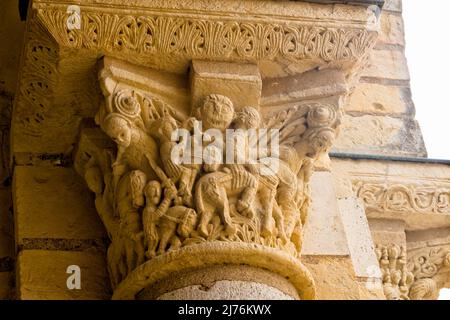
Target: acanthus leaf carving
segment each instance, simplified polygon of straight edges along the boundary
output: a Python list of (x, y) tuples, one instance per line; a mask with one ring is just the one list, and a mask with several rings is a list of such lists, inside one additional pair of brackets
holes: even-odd
[(192, 16), (174, 16), (151, 12), (147, 15), (113, 14), (89, 9), (83, 10), (81, 28), (69, 30), (66, 25), (68, 13), (62, 10), (46, 8), (36, 10), (43, 21), (51, 21), (50, 30), (58, 42), (69, 48), (95, 49), (111, 53), (116, 51), (149, 54), (155, 53), (194, 58), (214, 57), (222, 59), (229, 58), (248, 60), (274, 59), (280, 56), (288, 60), (320, 59), (326, 62), (343, 61), (359, 61), (375, 43), (377, 32), (359, 28), (319, 27), (293, 22), (286, 23), (272, 22), (263, 23), (254, 21), (231, 21), (227, 19), (217, 19), (205, 20)]

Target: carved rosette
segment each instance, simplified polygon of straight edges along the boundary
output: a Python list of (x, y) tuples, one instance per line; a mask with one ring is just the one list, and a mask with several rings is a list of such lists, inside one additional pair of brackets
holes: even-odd
[[(77, 170), (85, 179), (89, 187), (96, 195), (97, 210), (108, 231), (112, 242), (108, 250), (108, 263), (115, 299), (133, 299), (144, 289), (176, 272), (224, 264), (247, 265), (271, 271), (288, 279), (297, 290), (301, 299), (313, 299), (315, 290), (313, 279), (301, 262), (302, 228), (306, 219), (310, 200), (308, 184), (316, 158), (327, 152), (333, 143), (342, 113), (338, 106), (321, 103), (304, 103), (262, 116), (259, 111), (259, 106), (235, 108), (232, 98), (212, 92), (205, 96), (202, 103), (187, 114), (146, 91), (117, 80), (106, 70), (101, 70), (101, 85), (105, 99), (96, 115), (96, 123), (108, 138), (101, 145), (80, 140), (75, 163)], [(229, 144), (226, 135), (210, 138), (211, 133), (225, 133), (227, 129), (242, 133), (256, 133), (256, 145), (260, 146), (264, 140), (270, 147), (251, 161), (241, 163), (225, 161), (227, 149), (217, 148)], [(173, 157), (175, 149), (197, 139), (199, 133), (204, 138), (200, 142), (203, 158), (191, 157), (192, 162), (177, 162)], [(248, 134), (236, 152), (250, 153), (253, 143)], [(224, 153), (222, 161), (210, 161), (204, 156), (214, 152)], [(180, 141), (173, 138), (176, 132), (186, 133)], [(269, 139), (265, 132), (276, 132)], [(183, 152), (191, 151), (191, 147), (186, 147)]]

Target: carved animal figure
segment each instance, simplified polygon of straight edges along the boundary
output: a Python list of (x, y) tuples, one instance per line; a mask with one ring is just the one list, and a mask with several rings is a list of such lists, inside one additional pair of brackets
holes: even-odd
[(147, 204), (143, 214), (144, 231), (148, 249), (147, 256), (151, 258), (172, 249), (180, 247), (183, 240), (189, 237), (190, 233), (193, 231), (197, 221), (197, 215), (195, 211), (189, 208), (182, 206), (169, 207), (177, 194), (177, 190), (173, 188), (165, 188), (163, 201), (159, 204), (161, 196), (161, 184), (156, 181), (151, 181), (145, 189)]
[(230, 215), (230, 209), (229, 198), (239, 196), (241, 202), (246, 203), (243, 207), (249, 208), (252, 204), (255, 196), (258, 185), (258, 181), (256, 177), (248, 172), (218, 171), (219, 165), (210, 165), (208, 170), (212, 172), (201, 177), (197, 183), (196, 188), (196, 199), (197, 211), (200, 215), (200, 220), (198, 228), (201, 235), (208, 236), (208, 225), (215, 214), (219, 215), (224, 226), (226, 234), (234, 234), (236, 230), (232, 223)]

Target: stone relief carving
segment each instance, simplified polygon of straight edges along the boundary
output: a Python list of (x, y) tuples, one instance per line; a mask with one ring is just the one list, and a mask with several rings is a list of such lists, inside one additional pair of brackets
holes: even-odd
[(446, 247), (427, 247), (427, 248), (414, 251), (409, 254), (408, 265), (408, 269), (415, 275), (415, 280), (410, 289), (410, 297), (414, 300), (436, 300), (439, 295), (439, 290), (441, 289), (442, 285), (439, 280), (439, 274), (445, 269), (450, 268), (450, 248)]
[(20, 129), (29, 135), (33, 136), (40, 135), (41, 131), (38, 127), (43, 120), (46, 113), (51, 108), (51, 98), (53, 94), (52, 90), (56, 82), (57, 75), (56, 62), (58, 54), (57, 44), (51, 40), (38, 24), (34, 23), (29, 26), (29, 30), (26, 34), (27, 39), (25, 53), (23, 59), (25, 64), (30, 67), (23, 69), (20, 80), (20, 92), (17, 96), (18, 98), (16, 102), (18, 106), (14, 111), (17, 114), (13, 117), (19, 120)]
[[(262, 117), (256, 107), (246, 107), (236, 111), (230, 98), (212, 93), (206, 96), (203, 103), (192, 110), (192, 116), (184, 115), (164, 102), (137, 89), (122, 89), (118, 84), (106, 98), (96, 117), (96, 122), (114, 143), (116, 148), (99, 150), (89, 155), (85, 162), (76, 164), (91, 190), (96, 194), (96, 207), (113, 242), (108, 251), (108, 263), (113, 287), (118, 288), (140, 265), (170, 254), (174, 255), (183, 248), (218, 243), (226, 245), (251, 244), (281, 252), (299, 260), (302, 243), (302, 227), (306, 219), (310, 200), (308, 183), (313, 169), (314, 160), (332, 146), (340, 120), (340, 110), (333, 105), (310, 103), (300, 105)], [(279, 132), (279, 151), (259, 155), (254, 163), (193, 161), (189, 163), (177, 163), (173, 158), (173, 150), (179, 143), (171, 140), (174, 130), (183, 129), (193, 137), (201, 122), (203, 135), (213, 129), (223, 133), (228, 129), (235, 129), (242, 133), (250, 130), (275, 129)], [(201, 142), (206, 154), (223, 152), (216, 147), (227, 143), (217, 138), (212, 142)], [(244, 139), (243, 151), (251, 150), (252, 141)], [(275, 160), (277, 167), (270, 166)]]
[(446, 247), (429, 247), (415, 251), (409, 253), (409, 258), (407, 252), (406, 247), (393, 244), (389, 245), (376, 245), (376, 252), (382, 272), (382, 277), (383, 287), (385, 295), (388, 300), (436, 300), (439, 295), (440, 285), (438, 277), (439, 273), (445, 269), (450, 267), (450, 249)]
[[(305, 10), (300, 2), (290, 13), (285, 10), (275, 15), (271, 5), (263, 9), (255, 2), (260, 13), (241, 19), (235, 14), (230, 15), (234, 6), (218, 10), (212, 5), (200, 15), (194, 14), (189, 10), (177, 10), (177, 6), (192, 7), (196, 3), (182, 0), (174, 8), (170, 2), (149, 2), (140, 7), (129, 6), (126, 11), (118, 7), (113, 10), (106, 2), (94, 6), (79, 3), (81, 10), (81, 28), (68, 31), (69, 14), (66, 5), (56, 3), (36, 2), (30, 7), (18, 93), (16, 99), (13, 120), (14, 139), (11, 150), (18, 153), (32, 145), (33, 152), (40, 153), (45, 152), (43, 145), (50, 144), (54, 153), (66, 153), (76, 141), (77, 130), (83, 117), (92, 117), (92, 101), (99, 97), (93, 89), (92, 69), (98, 56), (108, 55), (137, 64), (180, 74), (185, 73), (192, 59), (203, 58), (225, 61), (258, 62), (270, 60), (290, 75), (302, 72), (307, 68), (330, 68), (344, 70), (350, 76), (357, 73), (375, 44), (379, 29), (367, 17), (356, 12), (357, 20), (350, 15), (341, 16), (321, 8), (328, 19), (320, 19), (311, 12)], [(66, 143), (55, 138), (45, 130), (46, 125), (58, 126), (59, 134), (67, 136)], [(73, 84), (73, 92), (69, 94), (59, 85), (68, 81)], [(298, 19), (302, 15), (306, 15), (306, 20)], [(263, 68), (267, 73), (272, 68)], [(166, 5), (171, 8), (160, 9)]]
[(385, 295), (388, 300), (409, 300), (409, 290), (414, 280), (414, 275), (407, 269), (407, 254), (406, 247), (393, 244), (391, 245), (376, 245), (376, 254), (379, 261), (381, 272), (382, 270), (382, 276), (383, 290)]
[(423, 186), (396, 184), (376, 183), (358, 180), (353, 183), (354, 189), (358, 197), (363, 200), (366, 210), (373, 211), (384, 212), (388, 211), (401, 213), (408, 212), (446, 214), (450, 214), (450, 188), (438, 188), (434, 186)]
[(120, 51), (131, 51), (141, 53), (151, 53), (168, 54), (193, 58), (216, 57), (224, 58), (226, 57), (244, 59), (273, 59), (279, 56), (288, 59), (295, 60), (317, 58), (326, 62), (360, 60), (374, 44), (377, 37), (377, 32), (354, 28), (322, 27), (303, 25), (292, 21), (284, 23), (252, 21), (204, 20), (197, 17), (182, 17), (162, 16), (153, 12), (148, 15), (120, 15), (88, 10), (83, 11), (80, 30), (67, 30), (66, 22), (69, 14), (65, 11), (45, 8), (37, 11), (41, 19), (52, 22), (51, 26), (54, 36), (67, 47), (74, 48), (101, 49), (107, 52)]

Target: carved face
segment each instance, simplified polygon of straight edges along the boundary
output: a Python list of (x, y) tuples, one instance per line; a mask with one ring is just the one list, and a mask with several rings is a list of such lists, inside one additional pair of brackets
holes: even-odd
[(160, 128), (160, 134), (164, 137), (169, 140), (171, 139), (171, 136), (174, 130), (176, 130), (178, 127), (175, 119), (171, 117), (165, 117), (163, 120), (163, 121)]
[(150, 203), (154, 205), (156, 205), (160, 202), (162, 189), (160, 183), (156, 181), (151, 181), (146, 186), (144, 191), (148, 204)]
[(297, 143), (295, 147), (298, 153), (301, 158), (308, 157), (314, 159), (318, 157), (322, 153), (327, 151), (332, 145), (334, 141), (335, 137), (333, 130), (326, 128), (320, 129), (311, 129), (305, 133), (302, 140), (298, 143)]
[(233, 119), (234, 115), (234, 108), (232, 103), (230, 99), (224, 96), (216, 94), (213, 94), (208, 96), (205, 100), (204, 104), (201, 109), (201, 117), (203, 129), (205, 131), (212, 128), (217, 129), (223, 131), (229, 127)]
[(107, 135), (119, 146), (124, 147), (128, 147), (131, 142), (131, 130), (130, 125), (128, 121), (118, 116), (109, 116), (105, 121), (103, 127)]
[(256, 129), (259, 127), (260, 123), (260, 117), (259, 113), (255, 108), (251, 107), (246, 107), (241, 110), (242, 111), (237, 112), (235, 122), (236, 129)]

